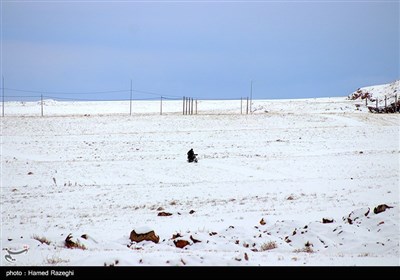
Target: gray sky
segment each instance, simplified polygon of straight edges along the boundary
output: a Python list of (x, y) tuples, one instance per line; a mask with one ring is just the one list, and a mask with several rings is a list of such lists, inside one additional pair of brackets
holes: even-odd
[[(399, 78), (399, 1), (301, 1), (220, 2), (216, 1), (175, 2), (161, 1), (156, 2), (68, 1), (1, 1), (2, 50), (1, 73), (5, 77), (6, 96), (37, 95), (41, 93), (55, 97), (93, 99), (129, 99), (130, 79), (133, 79), (134, 98), (158, 98), (158, 93), (169, 97), (190, 96), (200, 98), (237, 98), (248, 96), (253, 79), (253, 98), (292, 98), (338, 96), (345, 96), (359, 87), (391, 82)], [(115, 91), (121, 92), (82, 94), (57, 94), (54, 92), (77, 93)], [(12, 91), (8, 89), (21, 89), (35, 92)], [(156, 94), (145, 94), (138, 91), (152, 92)]]

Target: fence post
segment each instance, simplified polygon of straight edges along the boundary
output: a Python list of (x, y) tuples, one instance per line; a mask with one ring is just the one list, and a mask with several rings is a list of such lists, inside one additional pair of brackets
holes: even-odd
[(247, 96), (246, 101), (246, 114), (248, 114), (249, 110), (249, 99)]
[[(397, 94), (395, 94), (395, 112), (397, 112)], [(3, 106), (4, 106), (4, 105), (3, 104)]]
[(184, 95), (182, 100), (183, 102), (183, 116), (185, 113), (185, 98)]
[(241, 100), (240, 109), (241, 115), (242, 113), (242, 98), (243, 100), (242, 96), (240, 102)]
[(162, 115), (162, 102), (163, 98), (161, 95), (160, 102), (160, 115)]
[(185, 104), (185, 115), (189, 114), (188, 113), (188, 105), (189, 99), (187, 96)]
[(193, 105), (194, 101), (192, 97), (191, 99), (191, 115), (193, 115)]
[(130, 90), (130, 116), (132, 116), (132, 81), (131, 79)]
[(2, 117), (4, 117), (5, 113), (5, 109), (4, 94), (4, 76), (2, 76)]
[(196, 98), (195, 107), (195, 114), (197, 115), (198, 114), (197, 109), (197, 104), (198, 100)]
[(41, 93), (41, 115), (43, 118), (43, 96)]
[(387, 97), (385, 94), (385, 111), (387, 114)]
[(252, 100), (253, 86), (253, 82), (251, 79), (251, 84), (250, 99), (250, 114), (252, 114), (252, 102), (253, 98)]
[(376, 100), (376, 109), (378, 109), (378, 97)]
[(365, 104), (367, 107), (368, 103), (368, 97), (366, 97), (365, 100)]

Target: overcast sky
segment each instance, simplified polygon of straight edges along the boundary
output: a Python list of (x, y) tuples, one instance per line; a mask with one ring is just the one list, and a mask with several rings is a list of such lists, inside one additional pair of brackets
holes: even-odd
[[(290, 1), (220, 2), (216, 1), (174, 2), (134, 2), (46, 1), (2, 1), (1, 8), (2, 49), (1, 68), (5, 81), (6, 95), (39, 95), (34, 93), (12, 91), (7, 88), (37, 91), (56, 97), (102, 99), (128, 99), (131, 78), (134, 90), (151, 92), (168, 96), (191, 96), (199, 98), (237, 98), (248, 96), (250, 91), (250, 81), (253, 80), (253, 95), (254, 99), (345, 96), (360, 87), (391, 82), (399, 78), (399, 1), (329, 1)], [(124, 92), (102, 93), (87, 95), (58, 95), (51, 92), (96, 92), (124, 90)], [(134, 98), (158, 97), (134, 91)]]

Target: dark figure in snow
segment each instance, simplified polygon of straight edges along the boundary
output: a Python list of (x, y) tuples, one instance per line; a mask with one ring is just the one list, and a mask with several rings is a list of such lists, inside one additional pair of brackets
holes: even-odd
[(193, 149), (190, 149), (187, 154), (188, 158), (188, 162), (197, 162), (197, 157), (196, 159), (197, 154), (194, 153)]

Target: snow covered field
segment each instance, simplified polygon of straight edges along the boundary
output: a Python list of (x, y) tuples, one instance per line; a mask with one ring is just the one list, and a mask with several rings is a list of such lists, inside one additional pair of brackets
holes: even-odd
[[(181, 101), (165, 102), (164, 115), (159, 115), (159, 102), (135, 102), (134, 115), (129, 117), (129, 102), (48, 102), (45, 107), (45, 116), (40, 118), (40, 106), (36, 103), (6, 102), (6, 117), (1, 118), (1, 248), (1, 265), (65, 265), (69, 266), (138, 265), (212, 265), (226, 266), (249, 265), (260, 266), (293, 265), (399, 265), (399, 156), (399, 114), (370, 114), (366, 108), (356, 111), (356, 102), (343, 97), (300, 100), (256, 100), (253, 105), (254, 115), (240, 115), (240, 101), (199, 101), (199, 115), (181, 115)], [(137, 243), (129, 241), (130, 232), (141, 227), (152, 228), (160, 238), (159, 244), (148, 241)], [(199, 156), (199, 163), (186, 163), (186, 152), (192, 147)], [(64, 241), (70, 232), (80, 248), (67, 248)], [(394, 206), (377, 215), (373, 211), (380, 203)], [(186, 240), (190, 244), (182, 249), (175, 246), (176, 240)], [(25, 253), (11, 255), (14, 261), (5, 258), (7, 254), (29, 248)], [(158, 216), (158, 212), (169, 212), (171, 216)], [(323, 224), (323, 219), (334, 221)]]

